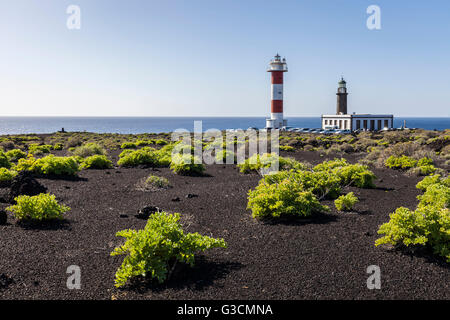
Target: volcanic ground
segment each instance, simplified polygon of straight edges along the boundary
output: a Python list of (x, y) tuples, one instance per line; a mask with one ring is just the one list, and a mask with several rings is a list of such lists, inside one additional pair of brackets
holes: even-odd
[[(375, 189), (347, 188), (356, 194), (360, 200), (352, 213), (338, 213), (331, 201), (324, 201), (332, 210), (328, 213), (290, 222), (267, 223), (253, 219), (247, 207), (247, 191), (256, 186), (261, 177), (257, 174), (240, 174), (235, 165), (209, 165), (204, 177), (177, 176), (167, 168), (117, 168), (105, 170), (82, 170), (78, 179), (38, 179), (58, 200), (71, 208), (64, 222), (38, 226), (18, 225), (10, 215), (7, 224), (0, 227), (0, 299), (7, 299), (438, 299), (450, 299), (450, 271), (447, 263), (424, 250), (399, 250), (374, 246), (379, 225), (388, 221), (390, 213), (400, 206), (415, 209), (419, 192), (414, 186), (421, 178), (407, 176), (394, 170), (373, 170), (377, 177)], [(115, 236), (117, 231), (130, 228), (139, 230), (145, 226), (146, 221), (135, 216), (140, 208), (148, 205), (156, 206), (168, 212), (180, 212), (185, 231), (225, 238), (228, 249), (217, 248), (196, 256), (195, 268), (180, 268), (166, 284), (158, 285), (149, 281), (119, 289), (114, 288), (114, 275), (124, 256), (110, 256), (110, 252), (125, 240)], [(136, 191), (136, 182), (150, 174), (165, 176), (173, 188), (154, 192)], [(69, 290), (66, 285), (67, 269), (71, 264), (81, 267), (81, 290)], [(372, 264), (381, 268), (381, 289), (369, 290), (367, 286), (367, 268)], [(282, 154), (315, 163), (328, 159), (314, 152), (297, 152)], [(1, 188), (0, 192), (6, 193), (9, 188)], [(2, 209), (9, 204), (1, 203)], [(112, 158), (117, 161), (117, 152)]]

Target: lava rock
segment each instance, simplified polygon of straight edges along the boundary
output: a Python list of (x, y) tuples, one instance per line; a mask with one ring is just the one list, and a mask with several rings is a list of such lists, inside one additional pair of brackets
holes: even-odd
[(0, 289), (7, 288), (10, 284), (14, 283), (14, 280), (5, 274), (1, 273), (3, 274), (0, 274)]
[(20, 195), (25, 195), (32, 196), (37, 195), (41, 193), (45, 193), (47, 190), (47, 188), (39, 183), (33, 176), (31, 172), (27, 171), (21, 171), (12, 180), (8, 199), (10, 203), (15, 203), (14, 198)]
[(197, 197), (199, 196), (196, 194), (188, 194), (184, 197), (188, 198), (192, 198)]
[(0, 210), (0, 225), (5, 225), (7, 221), (7, 216), (6, 211), (2, 210)]
[(118, 215), (120, 216), (118, 217), (123, 218), (128, 218), (128, 215), (126, 214), (122, 213)]
[(136, 214), (136, 218), (143, 219), (148, 219), (150, 215), (156, 212), (160, 211), (161, 210), (157, 207), (148, 205), (139, 210), (137, 216)]
[(174, 197), (176, 198), (172, 198), (171, 201), (176, 202), (178, 202), (182, 200), (178, 197)]

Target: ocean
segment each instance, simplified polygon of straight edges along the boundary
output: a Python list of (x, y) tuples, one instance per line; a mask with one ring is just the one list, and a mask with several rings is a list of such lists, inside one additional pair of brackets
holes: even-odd
[[(202, 121), (202, 130), (217, 129), (221, 130), (230, 129), (246, 129), (250, 127), (263, 128), (265, 125), (265, 117), (0, 117), (0, 134), (52, 133), (61, 130), (62, 127), (67, 131), (83, 131), (101, 133), (119, 133), (128, 134), (151, 133), (171, 132), (177, 129), (185, 129), (193, 132), (194, 125), (194, 121)], [(398, 128), (402, 126), (405, 120), (408, 128), (419, 128), (431, 130), (442, 130), (450, 128), (450, 117), (436, 118), (421, 118), (399, 117), (394, 119), (394, 127)], [(320, 127), (320, 117), (288, 117), (288, 125), (292, 127), (315, 128)]]

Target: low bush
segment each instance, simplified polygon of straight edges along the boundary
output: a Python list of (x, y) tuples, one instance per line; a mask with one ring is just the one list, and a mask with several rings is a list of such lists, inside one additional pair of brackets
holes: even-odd
[(122, 144), (120, 148), (123, 149), (136, 149), (137, 147), (136, 143), (132, 142), (126, 142)]
[(149, 175), (143, 182), (142, 187), (143, 189), (152, 190), (162, 189), (169, 188), (170, 186), (168, 179), (161, 177), (153, 175)]
[(251, 209), (253, 218), (269, 218), (292, 217), (307, 217), (316, 212), (327, 211), (328, 207), (321, 205), (315, 195), (310, 191), (305, 191), (295, 180), (285, 179), (280, 182), (270, 184), (262, 180), (254, 190), (250, 190), (248, 194), (248, 202), (247, 209)]
[(50, 153), (53, 147), (52, 145), (44, 145), (34, 144), (30, 144), (28, 147), (28, 152), (32, 154), (45, 153)]
[(162, 139), (159, 139), (155, 141), (155, 144), (160, 145), (167, 145), (168, 143), (167, 141)]
[(408, 156), (403, 155), (402, 157), (391, 156), (387, 159), (385, 163), (386, 167), (393, 169), (403, 169), (401, 170), (409, 169), (417, 166), (417, 160), (414, 159)]
[(34, 172), (38, 174), (45, 175), (67, 175), (71, 176), (75, 175), (80, 170), (78, 163), (74, 157), (57, 157), (53, 155), (49, 155), (40, 159), (36, 159), (30, 155), (25, 159), (20, 159), (15, 169), (15, 170), (19, 171), (26, 170)]
[(7, 155), (2, 151), (0, 151), (0, 168), (7, 168), (7, 169), (11, 168), (11, 164), (9, 160), (8, 159)]
[(450, 176), (445, 179), (442, 178), (441, 175), (437, 174), (433, 175), (427, 176), (417, 183), (416, 188), (420, 190), (425, 191), (430, 186), (436, 184), (442, 184), (448, 186), (446, 187), (450, 187)]
[(66, 144), (66, 148), (70, 148), (80, 146), (83, 142), (79, 137), (73, 136), (75, 137), (69, 137)]
[(344, 186), (355, 186), (361, 188), (371, 188), (375, 187), (374, 181), (376, 177), (368, 168), (367, 166), (359, 164), (349, 164), (344, 158), (327, 161), (325, 161), (318, 165), (312, 169), (316, 172), (328, 172), (333, 175), (336, 175), (340, 180), (340, 184)]
[(9, 161), (18, 161), (19, 159), (26, 158), (27, 155), (28, 154), (23, 151), (19, 149), (12, 149), (14, 150), (10, 150), (5, 153)]
[(119, 287), (123, 286), (130, 280), (140, 276), (155, 279), (161, 284), (169, 278), (177, 263), (185, 263), (194, 267), (195, 259), (195, 254), (212, 248), (226, 248), (227, 245), (223, 239), (216, 239), (196, 233), (191, 233), (185, 234), (179, 221), (180, 217), (179, 213), (171, 214), (164, 212), (157, 212), (150, 216), (144, 229), (135, 231), (130, 229), (119, 231), (116, 236), (125, 238), (126, 242), (122, 245), (115, 248), (111, 256), (126, 255), (121, 266), (120, 266), (115, 275), (115, 286)]
[(132, 167), (140, 165), (152, 166), (154, 167), (159, 166), (160, 162), (159, 161), (159, 157), (154, 148), (145, 147), (134, 151), (126, 150), (119, 155), (118, 165), (128, 167)]
[(296, 151), (295, 150), (295, 148), (291, 146), (287, 145), (280, 145), (279, 148), (281, 151), (292, 152)]
[(336, 209), (340, 211), (351, 211), (356, 203), (359, 202), (358, 198), (355, 196), (353, 192), (349, 192), (347, 195), (343, 195), (334, 201)]
[[(174, 154), (172, 157), (172, 161), (170, 167), (174, 173), (182, 175), (202, 175), (205, 170), (205, 166), (197, 158), (193, 156), (188, 154), (189, 155)], [(194, 163), (199, 162), (201, 163)]]
[(243, 162), (237, 165), (241, 173), (249, 173), (253, 171), (259, 172), (262, 169), (267, 169), (276, 164), (277, 160), (280, 168), (282, 167), (281, 160), (283, 158), (274, 153), (265, 153), (261, 155), (259, 154), (255, 154), (250, 157)]
[(418, 167), (418, 174), (424, 176), (430, 175), (435, 173), (437, 169), (436, 168), (434, 165), (423, 165)]
[(50, 194), (41, 193), (41, 194), (34, 196), (21, 195), (15, 198), (17, 204), (7, 207), (6, 210), (10, 211), (14, 216), (18, 220), (39, 220), (37, 221), (56, 219), (61, 219), (64, 213), (70, 210), (70, 208), (66, 206), (59, 204), (55, 198), (55, 196)]
[(152, 140), (137, 140), (136, 142), (136, 146), (147, 146), (151, 145), (155, 143), (155, 141), (151, 139)]
[(232, 164), (236, 162), (237, 160), (236, 154), (233, 151), (221, 150), (215, 155), (216, 162), (219, 163), (223, 163)]
[(52, 146), (53, 150), (63, 150), (64, 146), (62, 143), (57, 143)]
[(14, 177), (17, 173), (16, 171), (10, 170), (6, 168), (0, 168), (0, 185), (4, 185), (5, 183), (9, 183)]
[(109, 160), (107, 156), (103, 155), (95, 155), (87, 157), (83, 160), (81, 164), (81, 168), (86, 169), (106, 169), (114, 167), (111, 161), (112, 160)]
[(82, 157), (84, 158), (96, 155), (106, 155), (106, 150), (96, 143), (89, 142), (81, 146), (76, 147), (72, 152), (73, 155)]
[(450, 263), (450, 188), (437, 176), (424, 178), (416, 187), (426, 191), (423, 195), (417, 196), (420, 201), (415, 211), (402, 207), (398, 208), (395, 212), (390, 214), (390, 221), (380, 226), (378, 233), (385, 236), (376, 240), (375, 245), (390, 244), (398, 246), (405, 246), (418, 245), (430, 247), (435, 253), (443, 257)]

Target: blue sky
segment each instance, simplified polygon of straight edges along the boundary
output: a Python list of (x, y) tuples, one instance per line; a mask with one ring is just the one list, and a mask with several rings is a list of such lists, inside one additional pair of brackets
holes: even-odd
[[(285, 76), (285, 116), (314, 116), (335, 111), (337, 81), (342, 74), (347, 79), (349, 91), (349, 112), (368, 113), (392, 113), (398, 116), (450, 116), (450, 1), (354, 0), (338, 1), (332, 0), (310, 1), (202, 0), (166, 1), (64, 0), (0, 0), (0, 115), (87, 116), (266, 116), (270, 111), (270, 77), (266, 70), (269, 60), (278, 52), (287, 59), (289, 71)], [(66, 27), (67, 7), (72, 4), (81, 7), (81, 30), (70, 30)], [(373, 3), (381, 8), (381, 30), (368, 30), (366, 8)]]

